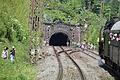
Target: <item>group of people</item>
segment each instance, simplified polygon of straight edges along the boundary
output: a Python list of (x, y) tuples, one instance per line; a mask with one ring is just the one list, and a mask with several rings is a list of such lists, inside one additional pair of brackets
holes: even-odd
[(85, 42), (87, 41), (84, 41), (82, 42), (80, 47), (83, 49), (88, 49), (93, 50), (91, 49), (96, 49), (95, 45), (91, 43)]
[(7, 58), (10, 57), (11, 62), (15, 63), (14, 62), (15, 56), (15, 47), (13, 45), (12, 50), (10, 50), (10, 55), (8, 55), (8, 47), (5, 47), (2, 53), (1, 57), (5, 60), (9, 59)]

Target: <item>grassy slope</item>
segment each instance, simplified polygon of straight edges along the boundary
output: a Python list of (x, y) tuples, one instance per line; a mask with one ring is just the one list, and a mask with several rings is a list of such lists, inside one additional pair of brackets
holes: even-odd
[[(8, 60), (4, 61), (4, 60), (0, 58), (0, 80), (34, 80), (35, 78), (35, 71), (32, 66), (33, 65), (30, 65), (28, 58), (27, 52), (27, 48), (23, 46), (26, 46), (20, 43), (12, 43), (15, 45), (16, 49), (16, 60), (14, 64), (11, 63), (10, 60)], [(6, 45), (8, 45), (9, 48), (11, 48), (10, 44), (4, 44), (1, 46)], [(0, 51), (1, 52), (3, 50), (0, 50)], [(4, 48), (0, 48), (2, 49)]]
[[(8, 40), (4, 43), (0, 42), (0, 80), (35, 80), (35, 71), (32, 66), (32, 64), (31, 66), (29, 62), (28, 51), (27, 53), (28, 49), (27, 46), (28, 46), (27, 42), (23, 42), (27, 44), (23, 44), (19, 42), (9, 42)], [(21, 28), (25, 31), (23, 32), (28, 32), (28, 14), (29, 0), (0, 0), (0, 11), (4, 11), (5, 12), (10, 16), (13, 18), (18, 20), (23, 27)], [(1, 59), (1, 55), (2, 51), (6, 45), (7, 46), (8, 46), (10, 51), (11, 48), (13, 44), (16, 48), (16, 59), (15, 64), (12, 64), (10, 61), (10, 60), (5, 61)], [(3, 28), (5, 27), (4, 25)]]

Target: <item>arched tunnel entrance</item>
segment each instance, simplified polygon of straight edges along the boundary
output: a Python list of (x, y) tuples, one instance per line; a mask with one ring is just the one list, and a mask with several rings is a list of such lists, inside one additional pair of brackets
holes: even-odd
[(64, 33), (60, 32), (58, 33), (56, 33), (52, 35), (49, 41), (49, 45), (52, 46), (67, 46), (67, 44), (70, 45), (70, 41), (68, 37), (69, 36)]

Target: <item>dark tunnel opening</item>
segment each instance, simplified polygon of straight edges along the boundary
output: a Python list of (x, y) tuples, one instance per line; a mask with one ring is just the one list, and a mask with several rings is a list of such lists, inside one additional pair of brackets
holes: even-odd
[(49, 43), (50, 46), (67, 46), (67, 42), (69, 47), (70, 41), (67, 35), (64, 33), (58, 32), (60, 33), (56, 33), (51, 36)]

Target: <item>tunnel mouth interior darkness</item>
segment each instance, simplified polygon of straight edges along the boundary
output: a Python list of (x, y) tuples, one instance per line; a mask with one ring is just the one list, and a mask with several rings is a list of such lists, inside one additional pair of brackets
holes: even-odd
[(68, 37), (65, 33), (59, 32), (54, 34), (53, 34), (50, 39), (49, 41), (49, 45), (52, 46), (67, 46), (67, 41), (70, 45), (70, 41)]

